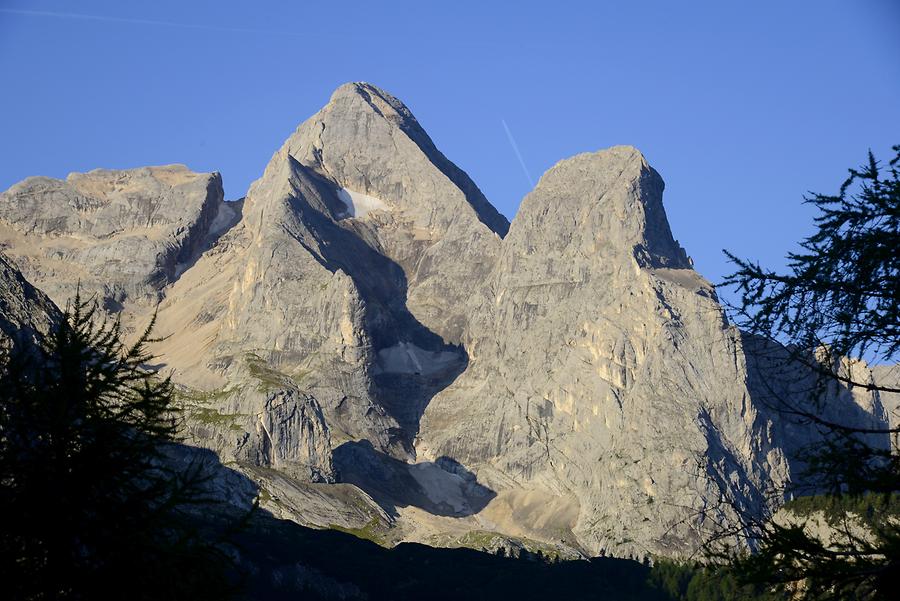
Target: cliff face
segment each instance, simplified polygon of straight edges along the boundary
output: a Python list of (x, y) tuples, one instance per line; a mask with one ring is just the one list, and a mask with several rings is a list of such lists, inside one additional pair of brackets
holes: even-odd
[[(758, 343), (728, 325), (711, 286), (691, 268), (689, 258), (672, 236), (662, 203), (663, 181), (635, 148), (619, 147), (566, 159), (549, 170), (526, 198), (511, 225), (491, 206), (471, 180), (439, 152), (406, 106), (375, 86), (357, 83), (339, 87), (327, 105), (290, 135), (241, 202), (223, 202), (218, 174), (195, 174), (180, 166), (73, 174), (65, 182), (33, 177), (0, 195), (0, 241), (32, 281), (60, 303), (73, 294), (78, 281), (136, 328), (147, 322), (158, 299), (159, 359), (175, 370), (194, 443), (212, 448), (280, 497), (272, 510), (303, 523), (375, 529), (386, 543), (405, 539), (453, 546), (483, 535), (536, 542), (570, 553), (685, 555), (697, 548), (706, 527), (700, 512), (715, 505), (723, 486), (749, 508), (764, 502), (764, 487), (796, 477), (795, 450), (813, 434), (785, 423), (764, 399), (769, 363), (746, 351)], [(836, 412), (874, 423), (886, 419), (878, 399), (837, 392)], [(12, 298), (26, 293), (4, 284)]]
[(34, 351), (50, 333), (52, 328), (61, 320), (62, 316), (55, 304), (42, 292), (30, 284), (7, 256), (0, 252), (0, 353), (29, 353)]
[(254, 378), (254, 362), (307, 391), (321, 403), (336, 442), (369, 439), (377, 449), (399, 457), (412, 457), (412, 440), (424, 401), (465, 367), (466, 354), (458, 344), (465, 327), (471, 279), (484, 279), (500, 245), (499, 231), (506, 231), (506, 221), (490, 206), (472, 182), (439, 153), (406, 108), (390, 95), (365, 84), (350, 84), (337, 90), (328, 105), (298, 129), (272, 158), (261, 179), (254, 183), (243, 202), (241, 219), (168, 290), (158, 316), (161, 330), (173, 334), (160, 349), (189, 386), (216, 389)]
[(221, 177), (217, 174), (197, 174), (180, 165), (119, 171), (97, 170), (85, 174), (73, 173), (65, 180), (37, 177), (28, 178), (0, 195), (0, 238), (27, 278), (38, 283), (58, 305), (63, 306), (80, 282), (84, 292), (97, 294), (109, 311), (120, 311), (124, 303), (154, 304), (164, 286), (172, 283), (201, 251), (216, 222), (222, 202)]

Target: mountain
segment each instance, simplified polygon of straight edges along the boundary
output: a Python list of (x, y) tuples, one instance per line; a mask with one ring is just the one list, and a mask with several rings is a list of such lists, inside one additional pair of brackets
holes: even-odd
[[(796, 450), (816, 433), (785, 421), (767, 400), (772, 367), (753, 352), (761, 343), (729, 325), (711, 285), (692, 269), (689, 257), (672, 235), (662, 201), (664, 181), (636, 149), (622, 146), (571, 157), (551, 168), (526, 198), (511, 225), (493, 208), (469, 177), (440, 153), (406, 105), (371, 84), (351, 83), (337, 88), (327, 105), (290, 135), (241, 201), (224, 202), (219, 174), (196, 174), (181, 165), (72, 175), (65, 181), (31, 177), (0, 195), (0, 243), (28, 279), (61, 305), (79, 283), (131, 328), (142, 328), (156, 313), (159, 360), (173, 371), (187, 413), (189, 441), (213, 450), (261, 487), (263, 505), (275, 515), (305, 525), (343, 529), (388, 545), (407, 540), (439, 546), (523, 547), (565, 557), (603, 554), (685, 556), (696, 550), (712, 521), (735, 519), (716, 503), (723, 487), (751, 511), (765, 503), (766, 487), (798, 477)], [(837, 391), (836, 410), (846, 418), (881, 424), (887, 419), (880, 401), (868, 393)]]
[(219, 174), (196, 174), (180, 164), (123, 171), (97, 170), (85, 174), (73, 173), (64, 181), (43, 177), (30, 177), (0, 195), (0, 239), (15, 257), (25, 276), (36, 283), (59, 305), (63, 306), (80, 282), (84, 290), (97, 293), (104, 306), (113, 311), (121, 310), (124, 304), (153, 305), (160, 297), (160, 290), (174, 281), (203, 246), (207, 237), (227, 216), (218, 214), (222, 205), (222, 186)]

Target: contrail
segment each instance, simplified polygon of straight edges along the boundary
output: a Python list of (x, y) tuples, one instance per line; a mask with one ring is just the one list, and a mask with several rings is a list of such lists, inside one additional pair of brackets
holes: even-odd
[(534, 181), (529, 172), (518, 147), (508, 126), (504, 119), (500, 119), (510, 143), (526, 176), (531, 187), (534, 188)]
[(301, 35), (297, 33), (257, 29), (224, 27), (209, 25), (184, 23), (156, 20), (75, 13), (11, 9), (0, 8), (0, 13), (23, 16), (106, 22), (168, 27), (176, 28), (238, 33), (265, 34), (274, 34), (291, 37), (298, 37)]

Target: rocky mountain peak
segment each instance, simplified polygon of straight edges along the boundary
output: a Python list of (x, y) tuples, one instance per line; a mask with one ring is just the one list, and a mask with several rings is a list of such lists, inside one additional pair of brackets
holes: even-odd
[(510, 224), (487, 200), (472, 180), (440, 152), (406, 105), (390, 94), (371, 84), (358, 82), (343, 85), (334, 92), (328, 104), (300, 126), (285, 143), (282, 150), (350, 194), (370, 197), (384, 211), (399, 209), (418, 226), (445, 230), (451, 221), (475, 219), (502, 238), (506, 233)]
[(372, 84), (365, 82), (349, 82), (338, 87), (333, 93), (327, 105), (331, 106), (338, 105), (343, 102), (350, 102), (360, 98), (366, 102), (378, 113), (386, 119), (405, 129), (418, 129), (424, 133), (410, 110), (398, 99), (386, 91)]
[(572, 250), (589, 255), (612, 256), (630, 252), (641, 267), (686, 268), (690, 266), (686, 253), (674, 239), (662, 204), (663, 180), (637, 149), (631, 146), (617, 146), (591, 153), (583, 153), (559, 162), (544, 174), (535, 189), (524, 199), (512, 226), (509, 245), (531, 247), (536, 232), (543, 232), (539, 238), (551, 248), (562, 251)]

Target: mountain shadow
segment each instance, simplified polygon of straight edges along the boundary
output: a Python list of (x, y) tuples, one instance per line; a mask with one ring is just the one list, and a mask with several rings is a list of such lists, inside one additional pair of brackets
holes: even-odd
[(369, 441), (345, 442), (334, 450), (334, 461), (340, 481), (353, 484), (367, 493), (392, 517), (398, 517), (397, 507), (415, 506), (434, 515), (453, 517), (463, 517), (478, 513), (497, 495), (494, 491), (479, 483), (475, 475), (455, 460), (447, 457), (442, 457), (433, 462), (405, 463), (375, 449)]
[[(532, 599), (589, 599), (667, 601), (675, 599), (654, 577), (654, 569), (637, 561), (609, 558), (556, 562), (537, 554), (524, 553), (518, 558), (491, 554), (480, 550), (436, 548), (414, 543), (402, 543), (390, 549), (337, 530), (315, 530), (275, 517), (265, 509), (257, 508), (230, 539), (238, 584), (236, 599), (292, 600), (297, 599), (385, 600)], [(196, 515), (207, 521), (240, 514), (247, 506), (247, 495), (259, 490), (257, 485), (243, 474), (220, 464), (214, 452), (182, 446), (178, 449), (184, 461), (194, 461), (201, 455), (210, 476), (208, 486), (219, 498), (231, 499), (231, 506), (217, 512), (199, 511)], [(461, 466), (450, 464), (433, 469), (460, 470)]]
[(412, 451), (412, 442), (419, 431), (419, 422), (431, 398), (454, 381), (468, 366), (468, 356), (463, 346), (449, 343), (418, 320), (407, 307), (408, 283), (406, 274), (399, 264), (384, 254), (374, 231), (368, 225), (356, 222), (343, 224), (337, 220), (343, 206), (337, 196), (338, 184), (321, 176), (289, 157), (292, 169), (298, 175), (297, 192), (290, 200), (292, 210), (305, 227), (319, 242), (317, 251), (298, 240), (326, 268), (333, 273), (339, 270), (349, 275), (360, 292), (366, 305), (365, 324), (375, 352), (376, 364), (372, 368), (373, 395), (383, 407), (401, 426), (400, 438), (407, 449)]
[[(773, 422), (782, 431), (778, 439), (782, 441), (794, 475), (803, 475), (803, 486), (793, 485), (792, 494), (817, 494), (827, 486), (822, 482), (829, 479), (829, 475), (810, 472), (810, 461), (826, 447), (840, 443), (840, 427), (879, 430), (887, 428), (887, 415), (877, 396), (872, 397), (871, 406), (865, 407), (855, 398), (851, 388), (816, 369), (813, 355), (760, 336), (741, 331), (741, 339), (747, 361), (747, 386), (756, 406), (769, 415)], [(854, 440), (872, 449), (889, 451), (891, 447), (890, 435), (886, 432), (858, 433), (850, 435)], [(827, 424), (837, 424), (836, 429)]]

